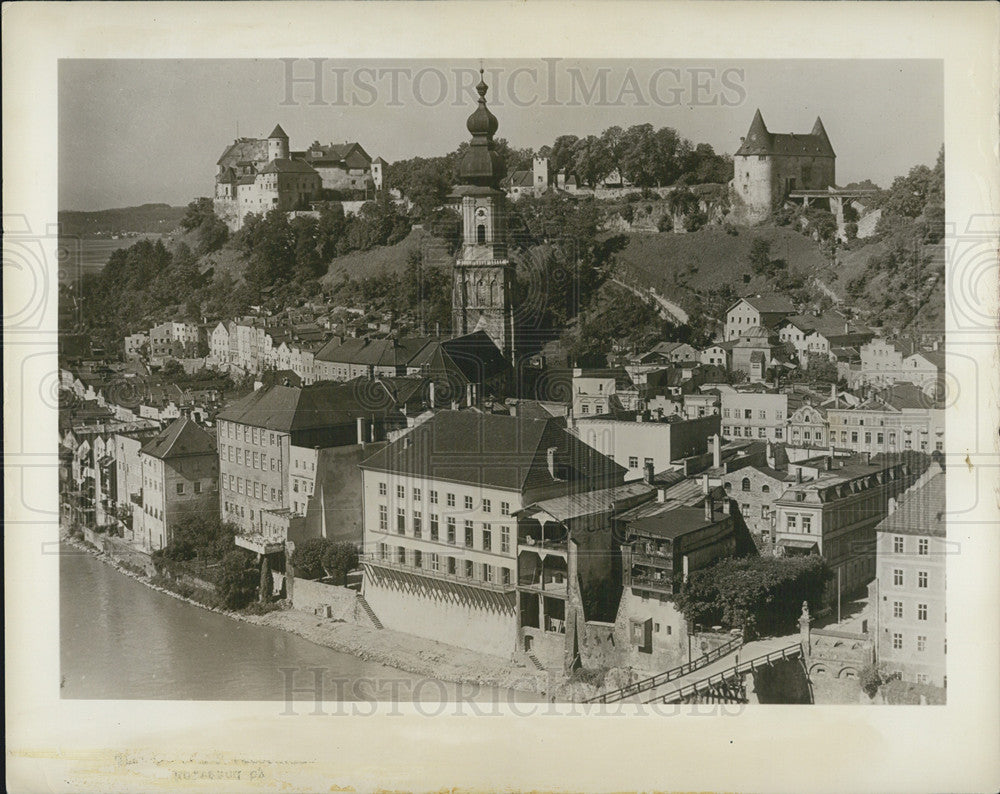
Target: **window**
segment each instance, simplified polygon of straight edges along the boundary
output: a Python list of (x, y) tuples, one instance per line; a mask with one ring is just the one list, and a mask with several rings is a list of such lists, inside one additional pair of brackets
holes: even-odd
[(761, 438), (766, 438), (766, 428), (762, 427), (758, 428), (758, 437)]
[(447, 573), (454, 575), (457, 571), (457, 567), (456, 558), (449, 556), (447, 559)]
[(866, 444), (870, 444), (872, 439), (872, 435), (871, 432), (865, 432), (864, 437), (864, 443)]
[(482, 575), (483, 581), (488, 582), (493, 582), (493, 566), (488, 564), (483, 564), (482, 569)]
[(893, 640), (893, 650), (901, 650), (903, 647), (903, 638), (901, 633), (895, 632), (892, 634)]
[(383, 496), (387, 495), (387, 486), (385, 482), (380, 482), (378, 485), (378, 489), (379, 495)]
[(924, 571), (918, 571), (918, 588), (928, 588), (928, 572)]
[(438, 504), (438, 492), (435, 490), (431, 490), (429, 493), (429, 500), (431, 504)]
[(406, 564), (406, 548), (401, 546), (397, 548), (397, 560), (399, 564)]
[(877, 433), (876, 440), (879, 445), (880, 445), (884, 444), (884, 434), (882, 433)]
[(899, 601), (893, 601), (893, 619), (903, 619), (903, 602)]
[(397, 532), (400, 534), (405, 534), (405, 508), (397, 508)]
[(763, 410), (763, 409), (758, 411), (758, 418), (761, 419), (765, 419), (767, 418), (767, 414), (766, 410)]
[(851, 434), (851, 442), (853, 443), (857, 443), (858, 441), (858, 432), (854, 431)]
[(751, 485), (749, 477), (744, 477), (741, 482), (741, 490), (747, 492), (751, 491)]
[(927, 621), (927, 604), (918, 604), (917, 609), (917, 619), (921, 621)]
[(422, 552), (419, 550), (414, 550), (413, 555), (413, 561), (414, 567), (418, 568), (422, 567)]
[(901, 536), (894, 536), (893, 541), (893, 553), (900, 554), (904, 552), (904, 538)]
[(889, 441), (890, 445), (895, 445), (896, 443), (896, 433), (894, 432), (890, 432), (889, 435)]
[(762, 505), (761, 510), (761, 519), (770, 519), (770, 507), (767, 505)]
[(918, 555), (923, 556), (928, 555), (929, 551), (929, 540), (925, 538), (918, 539)]
[(402, 485), (397, 485), (397, 499), (405, 499), (405, 487)]
[(724, 418), (730, 418), (731, 413), (729, 408), (724, 408), (723, 410), (723, 414)]
[(793, 515), (786, 516), (786, 525), (787, 531), (792, 532), (797, 532), (797, 517)]
[(753, 415), (752, 409), (744, 409), (744, 418), (750, 420), (748, 419), (752, 419), (752, 415)]
[(775, 415), (775, 419), (779, 420), (783, 419), (783, 411), (781, 410), (776, 410)]
[(472, 548), (474, 544), (474, 535), (473, 522), (468, 520), (464, 522), (464, 531), (465, 547)]
[(414, 511), (413, 520), (413, 529), (414, 537), (419, 538), (421, 537), (422, 529), (422, 515), (421, 511)]
[(455, 507), (455, 494), (451, 493), (447, 493), (446, 498), (446, 503), (448, 507)]
[(483, 499), (482, 508), (483, 512), (487, 513), (491, 513), (491, 499)]
[(452, 517), (447, 518), (447, 542), (454, 545), (456, 542), (456, 520)]
[(779, 439), (779, 440), (783, 438), (783, 428), (774, 428), (774, 435), (775, 439)]
[(439, 515), (431, 513), (430, 516), (430, 539), (436, 542), (439, 538)]
[(440, 567), (440, 562), (438, 553), (432, 553), (430, 556), (430, 569), (433, 571), (439, 571)]
[(637, 469), (639, 465), (637, 456), (629, 456), (629, 469)]
[(761, 488), (762, 493), (770, 493), (770, 486), (766, 484), (763, 484)]
[(902, 569), (893, 569), (893, 585), (899, 587), (903, 586), (904, 581)]
[(645, 459), (644, 457), (644, 466), (654, 465), (654, 459), (650, 457), (646, 457)]
[(802, 530), (804, 533), (811, 534), (811, 516), (802, 516)]
[(502, 584), (509, 585), (511, 581), (511, 570), (504, 566), (501, 570), (502, 574), (501, 579)]
[(473, 498), (468, 495), (464, 497), (464, 505), (466, 510), (473, 510)]
[(179, 494), (183, 494), (184, 492), (184, 484), (181, 482), (177, 483), (176, 484), (176, 493)]
[(417, 502), (421, 501), (421, 489), (415, 487), (413, 490), (413, 501)]
[(501, 516), (510, 516), (510, 504), (507, 502), (501, 502), (500, 511)]
[(492, 551), (492, 539), (491, 524), (487, 523), (483, 523), (482, 540), (482, 545), (484, 551)]
[(924, 652), (926, 649), (926, 645), (927, 637), (924, 635), (917, 635), (917, 652)]
[(503, 526), (501, 529), (501, 552), (506, 553), (510, 551), (510, 526)]
[(464, 560), (464, 569), (465, 577), (471, 579), (473, 576), (473, 565), (474, 565), (472, 560)]
[(201, 483), (200, 481), (195, 481), (193, 485), (193, 490), (195, 494), (199, 494), (202, 490)]

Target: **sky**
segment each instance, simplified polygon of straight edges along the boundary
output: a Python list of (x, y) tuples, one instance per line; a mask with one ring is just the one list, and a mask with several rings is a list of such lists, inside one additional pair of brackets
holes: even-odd
[[(464, 125), (475, 104), (479, 62), (456, 61), (289, 59), (285, 60), (62, 60), (59, 72), (59, 207), (64, 210), (93, 210), (160, 202), (182, 206), (198, 196), (212, 195), (217, 159), (237, 136), (264, 137), (280, 122), (294, 151), (314, 142), (358, 141), (370, 155), (388, 160), (445, 154), (469, 137)], [(838, 60), (585, 60), (541, 59), (484, 63), (489, 105), (499, 120), (499, 135), (516, 147), (540, 148), (562, 134), (599, 134), (608, 127), (647, 123), (675, 128), (681, 136), (731, 154), (737, 149), (757, 107), (771, 132), (809, 133), (820, 115), (837, 155), (837, 184), (869, 179), (884, 186), (916, 164), (933, 164), (944, 137), (943, 72), (940, 61)]]

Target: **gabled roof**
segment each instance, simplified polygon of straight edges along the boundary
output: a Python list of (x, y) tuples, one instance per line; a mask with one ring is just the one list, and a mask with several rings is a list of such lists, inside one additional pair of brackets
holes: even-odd
[(283, 139), (288, 140), (288, 135), (284, 131), (279, 123), (272, 131), (268, 137), (270, 139)]
[[(599, 482), (606, 487), (620, 481), (626, 470), (567, 432), (557, 419), (541, 420), (497, 414), (442, 410), (362, 463), (364, 469), (492, 487), (524, 493), (528, 489), (563, 483), (570, 489), (582, 481)], [(547, 449), (555, 449), (556, 479), (548, 469)]]
[(201, 455), (213, 455), (217, 453), (215, 440), (213, 436), (186, 417), (181, 417), (173, 422), (142, 446), (142, 453), (161, 459)]
[(751, 295), (743, 297), (727, 309), (727, 314), (741, 302), (746, 302), (759, 312), (764, 313), (775, 313), (794, 314), (794, 307), (788, 298), (782, 295), (774, 294), (764, 294), (762, 295)]
[(309, 164), (304, 161), (284, 158), (276, 158), (268, 163), (261, 171), (261, 173), (292, 173), (318, 175), (314, 168)]
[[(324, 383), (301, 387), (278, 385), (263, 387), (230, 405), (219, 414), (219, 419), (284, 432), (331, 428), (353, 422), (358, 418), (395, 413), (389, 400), (371, 402), (367, 391), (359, 389), (357, 382), (344, 383)], [(378, 393), (384, 394), (384, 388), (373, 384)]]
[(735, 156), (768, 155), (825, 156), (835, 157), (835, 153), (821, 120), (818, 116), (811, 132), (807, 134), (783, 133), (773, 133), (768, 130), (758, 108), (747, 132)]

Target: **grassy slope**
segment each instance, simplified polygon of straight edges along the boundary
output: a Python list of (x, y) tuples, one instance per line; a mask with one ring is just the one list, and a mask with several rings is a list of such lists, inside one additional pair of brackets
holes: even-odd
[(403, 273), (410, 251), (418, 250), (430, 236), (421, 229), (414, 229), (399, 243), (389, 246), (381, 246), (365, 251), (356, 251), (334, 259), (330, 264), (327, 274), (321, 278), (321, 283), (327, 285), (337, 282), (343, 273), (357, 279), (361, 279), (375, 275), (381, 271), (393, 273)]

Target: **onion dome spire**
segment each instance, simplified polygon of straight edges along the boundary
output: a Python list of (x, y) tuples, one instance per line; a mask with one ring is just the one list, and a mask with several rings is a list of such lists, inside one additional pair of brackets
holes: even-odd
[(484, 79), (484, 70), (480, 68), (480, 81), (476, 87), (479, 97), (477, 107), (469, 117), (466, 126), (472, 137), (469, 147), (459, 166), (459, 178), (461, 183), (496, 188), (505, 174), (505, 165), (501, 156), (496, 152), (493, 137), (499, 128), (498, 120), (487, 107), (486, 98), (488, 87)]

